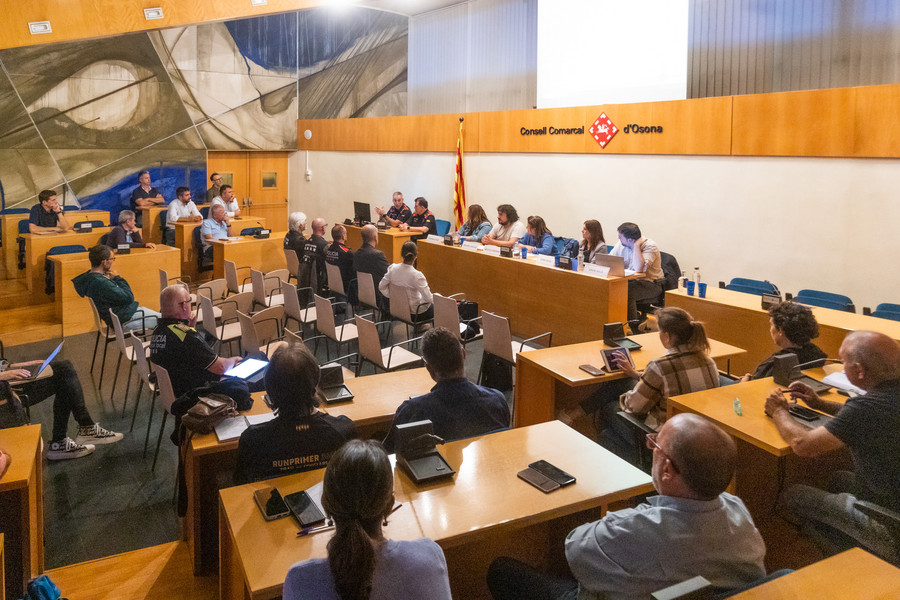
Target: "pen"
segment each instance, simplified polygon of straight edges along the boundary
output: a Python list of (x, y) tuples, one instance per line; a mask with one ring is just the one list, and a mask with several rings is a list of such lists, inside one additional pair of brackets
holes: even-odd
[(297, 532), (297, 537), (302, 537), (317, 533), (324, 531), (333, 529), (335, 525), (331, 524), (326, 524), (320, 526), (308, 528), (304, 528)]

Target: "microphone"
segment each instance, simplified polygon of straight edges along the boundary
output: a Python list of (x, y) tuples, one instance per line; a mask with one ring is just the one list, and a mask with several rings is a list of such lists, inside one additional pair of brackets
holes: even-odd
[(833, 358), (821, 358), (809, 362), (797, 365), (791, 369), (794, 371), (801, 371), (806, 369), (815, 368), (819, 368), (823, 367), (827, 363), (834, 363), (843, 364), (842, 360)]

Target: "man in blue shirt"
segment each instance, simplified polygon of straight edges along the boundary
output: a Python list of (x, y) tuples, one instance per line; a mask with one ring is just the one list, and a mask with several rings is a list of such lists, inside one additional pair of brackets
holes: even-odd
[(230, 227), (227, 222), (225, 216), (225, 206), (220, 204), (214, 204), (211, 208), (209, 214), (209, 218), (203, 221), (201, 225), (201, 238), (204, 254), (208, 259), (213, 259), (213, 248), (210, 240), (221, 239), (227, 239), (230, 235)]

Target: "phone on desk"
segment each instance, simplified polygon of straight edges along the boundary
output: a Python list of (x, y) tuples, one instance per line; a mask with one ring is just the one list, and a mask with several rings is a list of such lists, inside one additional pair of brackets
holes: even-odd
[(545, 493), (549, 493), (552, 491), (561, 487), (559, 483), (553, 480), (539, 472), (529, 467), (517, 473), (518, 477)]
[(267, 487), (253, 491), (254, 499), (262, 514), (265, 520), (270, 521), (279, 519), (290, 515), (290, 511), (279, 491), (273, 487)]
[(595, 376), (599, 376), (604, 375), (604, 371), (601, 369), (589, 364), (583, 364), (579, 365), (579, 369), (584, 371), (591, 375)]
[(558, 483), (562, 486), (570, 485), (576, 481), (575, 477), (552, 464), (544, 460), (539, 460), (527, 465), (532, 469), (544, 475), (550, 479)]
[(325, 521), (326, 517), (321, 511), (306, 491), (302, 491), (287, 495), (284, 499), (293, 515), (301, 527), (306, 528), (316, 525)]

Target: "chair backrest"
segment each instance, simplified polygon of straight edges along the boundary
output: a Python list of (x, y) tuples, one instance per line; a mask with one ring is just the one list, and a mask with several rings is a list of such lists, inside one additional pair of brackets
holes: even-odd
[(672, 290), (678, 288), (681, 271), (677, 260), (672, 254), (664, 252), (660, 252), (661, 258), (661, 267), (664, 273), (665, 285), (664, 284), (665, 290)]
[(197, 225), (192, 232), (192, 243), (197, 259), (198, 270), (204, 270), (204, 267), (208, 266), (209, 262), (206, 258), (203, 250), (203, 246), (201, 236), (201, 227)]
[(76, 230), (80, 228), (79, 226), (83, 227), (88, 224), (92, 228), (104, 227), (103, 221), (99, 220), (84, 220), (82, 221), (78, 221), (73, 224), (73, 229)]
[(506, 317), (503, 317), (487, 311), (482, 311), (483, 341), (483, 351), (495, 355), (511, 363), (515, 362), (512, 350), (512, 342), (509, 321)]
[(434, 327), (443, 327), (450, 331), (457, 339), (460, 339), (460, 329), (459, 312), (457, 306), (456, 300), (449, 298), (437, 293), (433, 293), (434, 319)]
[(255, 269), (250, 269), (251, 278), (251, 282), (254, 302), (263, 306), (267, 305), (267, 296), (265, 288), (265, 277), (263, 273)]
[(410, 307), (409, 297), (407, 288), (393, 284), (389, 284), (389, 306), (392, 317), (407, 323), (412, 323)]
[(299, 280), (299, 275), (300, 261), (295, 250), (287, 248), (285, 248), (284, 253), (288, 272)]
[(175, 396), (170, 377), (167, 370), (161, 366), (154, 364), (153, 370), (156, 374), (157, 382), (157, 387), (159, 394), (159, 400), (161, 408), (167, 412), (171, 412), (171, 408), (175, 401)]
[(804, 289), (799, 291), (793, 300), (798, 303), (827, 308), (851, 312), (855, 312), (855, 307), (851, 299), (844, 295), (808, 289)]
[(6, 215), (13, 214), (26, 214), (30, 212), (30, 209), (26, 208), (7, 208), (0, 212), (0, 214)]
[(199, 208), (199, 213), (200, 211), (201, 216), (204, 220), (209, 218), (209, 213), (211, 206), (204, 206)]
[(204, 283), (197, 288), (196, 293), (198, 295), (205, 295), (210, 298), (213, 304), (215, 304), (223, 299), (227, 291), (227, 285), (224, 278), (220, 278)]
[(301, 307), (298, 293), (292, 288), (288, 288), (283, 295), (284, 299), (284, 311), (286, 316), (297, 321), (302, 325), (306, 311)]
[(241, 337), (240, 344), (243, 355), (258, 352), (261, 345), (257, 335), (256, 328), (252, 318), (241, 311), (237, 311), (237, 316), (240, 324), (241, 332)]
[(51, 248), (47, 251), (47, 255), (59, 255), (84, 252), (88, 252), (85, 246), (77, 244), (72, 244), (70, 245), (65, 245), (55, 246)]
[(198, 295), (197, 298), (199, 310), (199, 322), (205, 331), (218, 338), (218, 330), (216, 326), (216, 321), (212, 303), (210, 299), (204, 295)]
[(234, 261), (224, 260), (224, 273), (228, 291), (235, 294), (240, 293), (240, 284), (238, 280), (237, 269)]
[(378, 306), (373, 277), (371, 273), (361, 272), (361, 271), (357, 273), (358, 283), (358, 291), (359, 301), (363, 304), (370, 307), (377, 308)]
[(159, 274), (160, 286), (160, 293), (169, 285), (169, 280), (168, 275), (166, 270), (162, 269), (158, 269)]
[(326, 262), (326, 270), (329, 289), (333, 292), (342, 295), (346, 295), (344, 289), (343, 282), (339, 267), (336, 265)]
[(153, 389), (154, 386), (150, 380), (150, 365), (147, 356), (147, 351), (142, 342), (133, 332), (129, 332), (129, 336), (128, 343), (132, 346), (136, 366), (139, 374), (144, 381)]
[(291, 331), (287, 329), (284, 330), (285, 336), (285, 340), (290, 347), (299, 346), (303, 346), (305, 349), (305, 344), (301, 336), (297, 333)]
[(95, 327), (99, 332), (108, 334), (108, 326), (100, 317), (99, 312), (96, 305), (91, 297), (87, 296), (91, 309)]
[(19, 220), (17, 228), (18, 234), (25, 234), (30, 232), (30, 223), (29, 219), (23, 219)]
[(767, 281), (757, 280), (745, 278), (733, 278), (725, 288), (725, 289), (758, 295), (769, 294), (778, 294), (779, 292), (775, 285)]
[[(275, 269), (266, 273), (265, 274), (267, 288), (266, 293), (270, 292), (273, 289), (277, 289), (280, 291), (289, 281), (290, 274), (289, 270), (285, 268), (286, 269)], [(280, 282), (274, 280), (276, 279), (280, 280)]]
[(278, 305), (255, 313), (252, 318), (260, 346), (264, 346), (273, 340), (281, 337), (282, 331), (281, 326), (285, 313), (283, 305)]
[(358, 345), (361, 356), (383, 369), (385, 368), (382, 356), (382, 349), (378, 332), (375, 323), (357, 315), (356, 320), (358, 339)]
[(900, 321), (900, 304), (884, 303), (880, 303), (872, 313), (871, 311), (871, 316), (891, 320)]
[(337, 337), (333, 311), (332, 306), (328, 299), (322, 297), (315, 293), (314, 298), (317, 315), (317, 327), (320, 333), (336, 341)]
[(123, 330), (120, 319), (110, 308), (109, 311), (111, 321), (113, 325), (117, 345), (122, 354), (126, 354), (126, 345)]
[(444, 236), (448, 234), (450, 230), (451, 224), (449, 220), (436, 219), (435, 223), (436, 225), (436, 234), (440, 236)]
[(230, 296), (222, 301), (219, 306), (222, 312), (222, 321), (230, 321), (237, 318), (237, 311), (239, 310), (247, 314), (251, 313), (254, 305), (253, 292), (249, 291)]
[(108, 243), (110, 235), (109, 233), (104, 233), (100, 238), (98, 243), (100, 244), (98, 245), (108, 245)]

